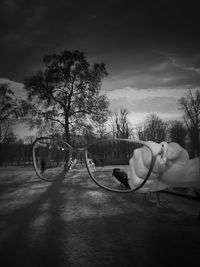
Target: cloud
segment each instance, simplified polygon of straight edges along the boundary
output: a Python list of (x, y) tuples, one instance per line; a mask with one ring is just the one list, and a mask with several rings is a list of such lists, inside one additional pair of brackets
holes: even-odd
[(188, 93), (188, 89), (182, 89), (178, 88), (174, 89), (165, 88), (153, 89), (140, 89), (127, 87), (125, 88), (109, 91), (106, 93), (111, 103), (110, 107), (112, 111), (116, 112), (120, 110), (120, 108), (126, 108), (129, 112), (129, 116), (130, 120), (133, 124), (137, 124), (142, 122), (149, 114), (153, 113), (158, 115), (161, 119), (168, 120), (181, 119), (183, 114), (178, 107), (178, 99), (184, 96)]
[(132, 111), (132, 103), (127, 99), (129, 98), (124, 97), (120, 97), (116, 99), (110, 99), (110, 108), (112, 111), (117, 113), (117, 111), (118, 113), (120, 109), (125, 109), (129, 111)]
[(200, 72), (200, 54), (196, 54), (198, 55), (188, 57), (184, 57), (179, 58), (178, 56), (170, 56), (169, 59), (171, 61), (172, 65), (184, 71), (189, 72), (197, 73), (199, 76)]
[(27, 96), (26, 92), (24, 88), (24, 85), (21, 83), (16, 82), (8, 79), (2, 78), (0, 78), (0, 83), (5, 83), (9, 84), (10, 88), (14, 93), (17, 98), (21, 99), (25, 99)]
[(159, 96), (155, 97), (147, 97), (139, 100), (135, 100), (132, 105), (132, 111), (148, 113), (152, 113), (156, 112), (161, 113), (174, 113), (178, 112), (177, 103), (177, 99), (173, 97), (170, 97)]
[[(32, 73), (33, 67), (40, 70), (43, 54), (58, 53), (65, 49), (86, 51), (88, 57), (102, 60), (107, 64), (112, 81), (108, 78), (106, 86), (108, 90), (130, 86), (140, 88), (146, 88), (166, 85), (189, 84), (185, 78), (185, 70), (195, 70), (199, 74), (199, 68), (192, 65), (187, 69), (181, 69), (166, 60), (162, 54), (183, 52), (184, 56), (189, 49), (188, 57), (194, 49), (199, 51), (199, 45), (198, 10), (194, 4), (188, 4), (181, 3), (181, 13), (179, 4), (175, 2), (172, 6), (168, 1), (156, 1), (152, 4), (141, 1), (126, 1), (126, 5), (123, 1), (114, 0), (106, 1), (94, 1), (88, 0), (84, 1), (60, 0), (55, 1), (51, 0), (47, 1), (35, 0), (26, 1), (2, 0), (0, 4), (0, 21), (1, 38), (0, 51), (1, 77), (5, 77), (19, 81), (23, 81), (24, 77)], [(194, 85), (197, 78), (193, 75), (190, 79), (190, 84)]]
[(173, 97), (177, 99), (183, 96), (183, 94), (187, 93), (188, 90), (186, 89), (182, 89), (178, 87), (173, 89), (170, 87), (166, 87), (142, 89), (127, 87), (123, 88), (105, 92), (110, 99), (117, 99), (121, 97), (124, 97), (130, 100), (135, 100), (142, 99), (150, 97)]
[[(198, 53), (194, 53), (191, 57), (192, 58), (177, 54), (172, 56), (168, 54), (162, 54), (148, 50), (148, 54), (144, 54), (140, 52), (136, 55), (131, 54), (129, 59), (120, 60), (121, 70), (118, 66), (118, 70), (113, 70), (107, 78), (103, 81), (103, 85), (102, 87), (105, 91), (118, 89), (127, 87), (131, 87), (140, 89), (157, 88), (171, 88), (194, 89), (200, 86), (200, 79), (199, 75), (200, 69), (200, 57)], [(120, 64), (113, 61), (113, 67)], [(109, 71), (109, 65), (108, 67), (108, 73)]]

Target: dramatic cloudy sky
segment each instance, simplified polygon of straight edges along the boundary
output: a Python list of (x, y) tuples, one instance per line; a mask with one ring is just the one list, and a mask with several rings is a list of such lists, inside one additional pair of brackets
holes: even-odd
[(200, 45), (199, 22), (199, 10), (197, 6), (197, 1), (156, 0), (152, 1), (138, 0), (123, 1), (113, 0), (100, 1), (90, 0), (50, 0), (46, 1), (38, 0), (1, 0), (0, 5), (0, 78), (18, 82), (15, 91), (20, 92), (20, 87), (25, 77), (40, 69), (42, 65), (42, 58), (44, 54), (59, 53), (64, 50), (79, 50), (85, 52), (90, 63), (103, 61), (106, 65), (109, 75), (103, 82), (102, 88), (107, 94), (111, 101), (111, 107), (115, 111), (122, 106), (128, 108), (130, 112), (130, 118), (133, 123), (143, 119), (144, 115), (151, 113), (156, 113), (163, 118), (175, 118), (180, 117), (180, 112), (177, 108), (177, 99), (184, 95), (187, 89), (200, 88)]

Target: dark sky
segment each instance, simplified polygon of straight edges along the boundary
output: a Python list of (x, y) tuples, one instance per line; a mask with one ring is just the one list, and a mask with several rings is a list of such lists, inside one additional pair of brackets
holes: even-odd
[(199, 11), (196, 1), (156, 0), (152, 1), (136, 0), (127, 1), (109, 0), (104, 1), (86, 0), (50, 0), (46, 1), (38, 0), (1, 0), (0, 5), (0, 78), (5, 78), (22, 83), (25, 77), (40, 69), (42, 65), (43, 54), (59, 53), (65, 50), (78, 50), (83, 51), (90, 62), (101, 61), (105, 62), (109, 75), (104, 84), (104, 89), (109, 90), (127, 87), (131, 87), (140, 89), (161, 87), (166, 88), (194, 88), (200, 86), (200, 54)]

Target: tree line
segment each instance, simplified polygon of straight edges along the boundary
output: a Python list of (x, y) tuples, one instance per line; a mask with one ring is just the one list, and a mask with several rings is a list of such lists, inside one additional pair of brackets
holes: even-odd
[(179, 107), (183, 112), (184, 118), (184, 122), (178, 121), (164, 122), (155, 114), (150, 114), (141, 126), (133, 129), (128, 119), (128, 110), (122, 109), (117, 113), (112, 113), (109, 108), (109, 100), (101, 91), (102, 80), (108, 75), (104, 62), (98, 63), (90, 64), (86, 58), (85, 53), (77, 51), (64, 51), (58, 54), (45, 55), (43, 59), (43, 68), (31, 76), (25, 78), (24, 84), (27, 94), (27, 100), (20, 100), (15, 97), (8, 84), (0, 84), (0, 137), (1, 151), (5, 151), (5, 145), (19, 143), (16, 138), (12, 130), (12, 126), (17, 118), (28, 120), (29, 128), (38, 128), (37, 136), (58, 136), (65, 139), (68, 143), (72, 144), (83, 145), (95, 139), (112, 137), (121, 138), (138, 138), (142, 140), (149, 140), (160, 142), (164, 140), (176, 142), (188, 149), (192, 157), (199, 155), (199, 149), (200, 145), (199, 141), (200, 109), (200, 91), (195, 89), (194, 94), (191, 89), (187, 95), (181, 98), (177, 103)]

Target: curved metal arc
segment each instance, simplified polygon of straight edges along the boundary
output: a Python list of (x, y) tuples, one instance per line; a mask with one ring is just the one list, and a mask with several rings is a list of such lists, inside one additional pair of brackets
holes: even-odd
[(130, 139), (126, 138), (111, 138), (109, 139), (103, 139), (89, 143), (86, 147), (86, 149), (91, 146), (95, 144), (106, 142), (113, 141), (125, 141), (131, 143), (136, 143), (145, 145), (149, 147), (150, 149), (150, 146), (149, 146), (147, 141), (137, 140)]
[[(33, 164), (35, 171), (39, 177), (41, 179), (45, 181), (46, 181), (52, 182), (53, 181), (46, 178), (43, 177), (38, 170), (36, 162), (35, 150), (34, 147), (37, 141), (38, 142), (40, 140), (45, 140), (54, 139), (51, 137), (38, 137), (40, 138), (36, 138), (32, 144), (32, 154)], [(69, 147), (69, 149), (73, 150), (73, 147), (68, 144), (68, 143), (61, 139), (56, 138), (56, 140), (57, 140), (63, 143)]]
[(106, 186), (99, 183), (95, 178), (90, 171), (87, 160), (88, 159), (87, 154), (88, 154), (88, 150), (87, 150), (90, 146), (94, 144), (104, 142), (112, 139), (104, 139), (103, 139), (98, 142), (94, 142), (88, 145), (86, 150), (85, 151), (85, 161), (86, 167), (90, 176), (95, 183), (102, 188), (112, 192), (125, 193), (135, 192), (136, 191), (143, 187), (145, 183), (146, 183), (150, 176), (152, 171), (155, 164), (156, 159), (157, 155), (153, 153), (152, 149), (151, 148), (148, 144), (147, 142), (139, 140), (135, 141), (130, 139), (124, 139), (118, 138), (120, 139), (113, 139), (112, 140), (120, 141), (127, 141), (131, 143), (135, 143), (142, 144), (147, 147), (148, 147), (151, 153), (151, 161), (149, 170), (145, 178), (141, 184), (137, 187), (129, 190), (123, 191), (125, 190), (112, 189)]

